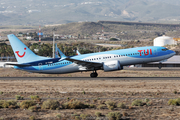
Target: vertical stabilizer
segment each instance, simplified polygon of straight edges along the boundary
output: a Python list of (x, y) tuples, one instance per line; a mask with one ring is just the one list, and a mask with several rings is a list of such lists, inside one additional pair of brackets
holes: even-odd
[(60, 48), (57, 48), (58, 51), (61, 57), (61, 60), (63, 58), (67, 58), (66, 54), (65, 56), (64, 53), (63, 54), (61, 50), (58, 49)]
[(12, 48), (16, 58), (19, 64), (28, 63), (41, 60), (48, 59), (50, 58), (44, 57), (39, 56), (34, 53), (22, 42), (13, 34), (10, 34), (9, 36), (8, 34), (8, 38), (10, 42)]

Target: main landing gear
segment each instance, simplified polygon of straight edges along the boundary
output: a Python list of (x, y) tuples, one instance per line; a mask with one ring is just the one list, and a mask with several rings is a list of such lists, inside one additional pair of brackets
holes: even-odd
[(91, 79), (92, 78), (96, 78), (98, 75), (96, 71), (97, 70), (93, 71), (94, 72), (90, 74)]

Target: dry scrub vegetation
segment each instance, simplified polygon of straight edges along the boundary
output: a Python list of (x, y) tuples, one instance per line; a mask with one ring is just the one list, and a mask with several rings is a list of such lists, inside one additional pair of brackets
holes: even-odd
[(158, 81), (153, 79), (153, 76), (163, 77), (167, 77), (174, 76), (179, 77), (180, 73), (178, 70), (170, 71), (172, 70), (139, 70), (141, 69), (126, 70), (108, 73), (104, 73), (101, 71), (99, 71), (100, 76), (117, 77), (136, 77), (151, 76), (153, 80), (111, 80), (111, 77), (107, 80), (51, 80), (51, 78), (48, 80), (3, 80), (3, 76), (16, 77), (76, 77), (78, 76), (83, 77), (89, 77), (89, 72), (83, 74), (79, 73), (68, 74), (62, 75), (53, 75), (37, 74), (20, 71), (12, 69), (0, 69), (0, 74), (1, 78), (0, 83), (0, 119), (5, 120), (13, 120), (17, 119), (28, 120), (55, 120), (53, 119), (62, 120), (97, 120), (95, 119), (104, 120), (116, 120), (123, 119), (127, 120), (136, 119), (157, 119), (161, 120), (168, 119), (179, 119), (180, 101), (179, 95), (180, 93), (180, 82), (176, 80), (162, 80)]
[[(42, 101), (36, 100), (1, 100), (0, 103), (0, 107), (1, 119), (7, 119), (5, 120), (14, 119), (21, 119), (25, 120), (32, 119), (44, 119), (42, 120), (51, 119), (60, 119), (67, 120), (65, 119), (84, 120), (93, 120), (97, 119), (118, 120), (123, 119), (127, 120), (134, 119), (168, 119), (170, 118), (175, 119), (179, 118), (179, 112), (178, 114), (179, 109), (178, 104), (169, 105), (172, 103), (172, 100), (162, 100), (150, 99), (152, 100), (146, 99), (142, 100), (138, 99), (112, 100), (102, 100), (98, 99), (97, 101), (91, 100), (85, 99), (87, 100), (67, 99), (60, 99), (58, 100), (48, 99), (46, 100), (40, 100)], [(99, 106), (103, 106), (104, 107), (99, 107)]]

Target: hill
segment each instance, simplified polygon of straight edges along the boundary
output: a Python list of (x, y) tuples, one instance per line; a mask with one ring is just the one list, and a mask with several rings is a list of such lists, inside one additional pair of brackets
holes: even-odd
[(59, 0), (50, 0), (52, 1), (46, 0), (16, 0), (17, 1), (11, 0), (0, 0), (0, 18), (1, 22), (0, 25), (39, 25), (56, 24), (60, 24), (81, 21), (94, 21), (103, 20), (126, 21), (141, 21), (148, 22), (146, 21), (161, 22), (169, 22), (169, 21), (178, 23), (180, 19), (180, 1), (178, 0), (135, 0), (95, 0), (65, 0), (67, 1)]
[(42, 30), (44, 34), (48, 34), (52, 35), (52, 31), (55, 27), (56, 31), (54, 32), (57, 34), (68, 35), (72, 35), (79, 36), (77, 35), (86, 36), (92, 36), (92, 34), (95, 34), (102, 31), (102, 27), (104, 28), (104, 32), (112, 32), (117, 34), (117, 37), (126, 40), (152, 40), (152, 39), (162, 35), (165, 35), (175, 37), (179, 37), (179, 25), (161, 24), (159, 24), (147, 23), (148, 25), (145, 23), (140, 23), (136, 25), (134, 24), (136, 23), (130, 24), (129, 24), (122, 22), (113, 23), (106, 21), (108, 22), (103, 22), (98, 21), (100, 22), (89, 22), (75, 23), (71, 23), (55, 26), (43, 27)]
[(87, 34), (91, 35), (96, 33), (97, 32), (102, 31), (102, 27), (106, 27), (105, 28), (107, 27), (102, 24), (94, 22), (83, 22), (81, 23), (71, 23), (58, 26), (49, 27), (45, 27), (41, 30), (45, 33), (51, 33), (54, 28), (56, 28), (56, 31), (61, 34), (72, 34), (76, 35), (80, 34), (83, 35)]

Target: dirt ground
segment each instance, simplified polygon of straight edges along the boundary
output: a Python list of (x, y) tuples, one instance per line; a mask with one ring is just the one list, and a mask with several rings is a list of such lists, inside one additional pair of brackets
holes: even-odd
[[(11, 69), (6, 69), (0, 68), (0, 100), (8, 100), (15, 99), (15, 95), (20, 95), (24, 97), (24, 100), (17, 100), (18, 104), (19, 103), (26, 100), (30, 100), (30, 95), (37, 95), (42, 98), (41, 102), (37, 103), (37, 106), (41, 106), (43, 102), (49, 99), (56, 100), (62, 104), (67, 102), (73, 99), (76, 99), (82, 102), (88, 104), (92, 104), (96, 106), (94, 108), (78, 109), (66, 109), (50, 110), (38, 109), (38, 111), (33, 112), (27, 109), (18, 108), (14, 109), (10, 108), (0, 108), (0, 119), (10, 120), (29, 119), (33, 116), (37, 119), (49, 120), (60, 119), (56, 116), (61, 114), (61, 119), (69, 120), (74, 119), (79, 119), (72, 117), (74, 114), (79, 115), (84, 114), (88, 114), (87, 120), (92, 120), (99, 119), (104, 120), (109, 119), (106, 115), (111, 112), (119, 112), (123, 115), (121, 119), (130, 120), (152, 120), (156, 119), (163, 120), (167, 120), (180, 119), (180, 106), (174, 106), (168, 105), (169, 99), (174, 99), (179, 98), (180, 92), (180, 80), (154, 80), (156, 79), (148, 80), (86, 80), (24, 80), (3, 80), (2, 76), (3, 77), (89, 77), (90, 72), (81, 73), (77, 73), (57, 75), (53, 75), (37, 74)], [(180, 77), (180, 70), (160, 70), (133, 69), (129, 70), (115, 71), (113, 72), (105, 73), (102, 71), (98, 71), (100, 77)], [(112, 110), (106, 106), (103, 108), (99, 108), (100, 105), (105, 105), (105, 102), (110, 100), (115, 102), (117, 107), (117, 103), (123, 103), (127, 106), (124, 109), (116, 107)], [(132, 102), (138, 99), (144, 101), (149, 98), (151, 104), (145, 104), (141, 106), (132, 106)], [(99, 112), (102, 114), (100, 117), (96, 117), (95, 112)], [(82, 119), (81, 117), (78, 118)]]

